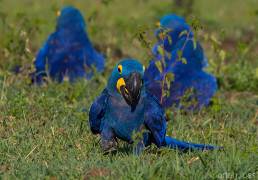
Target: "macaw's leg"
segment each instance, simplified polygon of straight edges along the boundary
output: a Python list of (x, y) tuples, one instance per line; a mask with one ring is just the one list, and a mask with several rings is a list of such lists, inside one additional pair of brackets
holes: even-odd
[(137, 144), (133, 149), (133, 154), (138, 155), (140, 155), (144, 149), (145, 147), (143, 140), (141, 140), (141, 141), (137, 143)]
[(144, 134), (143, 132), (143, 139), (137, 143), (138, 144), (134, 147), (133, 151), (135, 155), (140, 155), (144, 149), (146, 147), (150, 145), (151, 143), (150, 134), (149, 132), (145, 132)]
[(117, 143), (116, 142), (113, 130), (109, 127), (104, 127), (101, 133), (101, 143), (102, 151), (103, 149), (104, 153), (108, 153), (116, 150)]

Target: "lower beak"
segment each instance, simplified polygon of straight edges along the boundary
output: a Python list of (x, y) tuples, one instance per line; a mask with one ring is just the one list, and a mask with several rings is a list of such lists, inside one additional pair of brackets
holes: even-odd
[(123, 85), (120, 87), (120, 91), (123, 97), (127, 103), (129, 105), (133, 108), (131, 109), (134, 110), (138, 103), (140, 98), (142, 83), (142, 81), (140, 73), (134, 72), (133, 73), (132, 72), (128, 78), (125, 78), (125, 85)]

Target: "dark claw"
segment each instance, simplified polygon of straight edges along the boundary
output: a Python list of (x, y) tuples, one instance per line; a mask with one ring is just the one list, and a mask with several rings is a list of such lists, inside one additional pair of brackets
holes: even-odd
[(113, 140), (102, 140), (101, 143), (102, 151), (103, 149), (105, 155), (106, 154), (113, 152), (117, 150), (117, 144), (115, 140), (116, 139), (111, 139)]

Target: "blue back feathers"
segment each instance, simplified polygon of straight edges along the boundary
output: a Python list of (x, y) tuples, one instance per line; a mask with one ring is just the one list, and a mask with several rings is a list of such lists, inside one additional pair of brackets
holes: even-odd
[[(205, 72), (204, 69), (208, 64), (207, 59), (199, 42), (194, 43), (193, 37), (194, 35), (190, 27), (183, 18), (173, 14), (162, 17), (160, 21), (160, 27), (155, 32), (158, 42), (154, 46), (152, 51), (155, 58), (150, 63), (145, 73), (145, 78), (147, 89), (159, 99), (161, 100), (161, 84), (160, 82), (166, 73), (171, 72), (174, 74), (175, 78), (170, 87), (170, 96), (163, 98), (162, 103), (165, 108), (174, 105), (183, 109), (190, 109), (192, 110), (199, 109), (209, 104), (210, 100), (216, 91), (217, 89), (217, 85), (215, 77)], [(163, 72), (159, 72), (155, 62), (160, 61), (162, 57), (159, 51), (159, 46), (163, 46), (166, 53), (170, 54), (170, 56), (165, 55), (165, 67)], [(189, 101), (195, 99), (195, 103), (187, 107), (182, 105), (181, 100), (189, 90), (192, 91), (191, 96), (188, 97)], [(186, 59), (187, 63), (179, 60), (178, 52), (182, 51), (182, 57)], [(160, 34), (164, 32), (167, 35), (160, 39)]]
[(45, 43), (40, 50), (37, 56), (34, 64), (36, 69), (35, 75), (35, 79), (38, 84), (42, 83), (43, 78), (47, 73), (54, 80), (61, 83), (66, 75), (71, 83), (78, 78), (84, 78), (88, 79), (92, 77), (93, 73), (93, 66), (100, 72), (104, 70), (104, 60), (103, 56), (96, 51), (92, 45), (88, 37), (86, 30), (86, 25), (82, 15), (77, 8), (69, 6), (62, 9), (61, 14), (58, 18), (56, 27), (56, 31), (50, 35)]
[(72, 30), (84, 30), (86, 25), (83, 17), (81, 13), (75, 8), (71, 6), (70, 6), (63, 8), (59, 17), (58, 17), (56, 29), (59, 30), (69, 29)]

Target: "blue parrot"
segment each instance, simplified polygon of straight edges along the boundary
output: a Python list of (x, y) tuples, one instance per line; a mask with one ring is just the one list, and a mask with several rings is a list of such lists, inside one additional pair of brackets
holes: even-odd
[[(146, 86), (149, 91), (158, 98), (164, 107), (167, 108), (175, 105), (177, 107), (187, 110), (198, 110), (205, 106), (209, 105), (210, 101), (217, 89), (217, 85), (216, 78), (204, 71), (204, 68), (208, 66), (207, 59), (199, 42), (194, 42), (194, 35), (190, 27), (183, 18), (173, 14), (164, 16), (159, 23), (160, 27), (156, 30), (155, 34), (158, 40), (158, 41), (154, 46), (152, 50), (154, 58), (150, 63), (147, 69), (146, 69), (144, 78), (146, 82)], [(174, 73), (174, 80), (170, 83), (169, 96), (162, 97), (162, 87), (161, 82), (167, 73)], [(161, 61), (163, 57), (165, 64), (161, 73), (156, 65), (156, 61)], [(189, 92), (190, 94), (185, 101), (190, 102), (190, 105), (186, 105), (182, 103), (183, 96)], [(186, 62), (180, 61), (179, 50), (181, 53), (181, 58), (185, 58)], [(165, 52), (162, 56), (159, 50), (161, 46)]]
[(134, 139), (132, 137), (134, 133), (142, 132), (142, 137), (135, 149), (135, 153), (140, 153), (144, 147), (151, 145), (153, 143), (158, 147), (168, 147), (184, 151), (193, 150), (212, 150), (218, 148), (215, 146), (189, 143), (177, 140), (166, 135), (166, 121), (163, 109), (158, 100), (145, 89), (143, 75), (144, 77), (144, 66), (136, 60), (130, 59), (124, 59), (116, 65), (112, 72), (107, 85), (101, 94), (93, 103), (90, 108), (89, 115), (89, 120), (90, 128), (93, 134), (100, 134), (101, 138), (101, 146), (104, 151), (115, 150), (117, 139), (118, 138), (129, 143), (133, 143)]
[(34, 63), (36, 70), (33, 77), (35, 82), (39, 84), (43, 83), (43, 77), (48, 75), (54, 80), (61, 83), (64, 79), (64, 77), (68, 77), (70, 82), (74, 82), (78, 78), (84, 78), (89, 79), (92, 77), (94, 70), (93, 66), (97, 71), (102, 72), (104, 69), (104, 57), (99, 53), (95, 50), (91, 43), (86, 31), (86, 25), (82, 15), (79, 10), (71, 6), (66, 6), (68, 7), (63, 8), (60, 15), (57, 20), (56, 31), (50, 35), (45, 43), (38, 53), (36, 59)]

